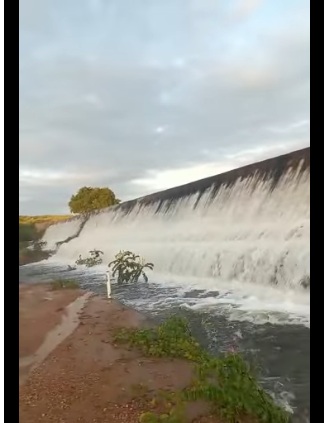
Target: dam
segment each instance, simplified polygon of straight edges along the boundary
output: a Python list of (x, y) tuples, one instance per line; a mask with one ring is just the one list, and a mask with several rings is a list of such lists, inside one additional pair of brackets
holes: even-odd
[[(86, 216), (77, 216), (66, 222), (50, 226), (42, 239), (47, 242), (47, 247), (56, 251), (48, 260), (20, 267), (20, 279), (26, 281), (47, 281), (58, 278), (72, 278), (78, 280), (82, 287), (106, 295), (106, 267), (120, 249), (133, 251), (156, 265), (153, 272), (148, 272), (149, 283), (140, 282), (130, 285), (112, 284), (112, 297), (158, 321), (173, 313), (187, 317), (192, 329), (203, 344), (215, 354), (226, 351), (235, 344), (240, 351), (262, 369), (261, 382), (279, 402), (293, 411), (295, 422), (304, 423), (309, 420), (310, 316), (310, 149), (307, 148), (224, 173), (123, 203)], [(80, 254), (85, 258), (93, 248), (103, 251), (103, 264), (89, 269), (79, 265), (74, 271), (67, 271), (68, 265), (73, 265)]]
[(123, 203), (95, 213), (51, 226), (45, 233), (43, 240), (47, 242), (48, 248), (58, 248), (53, 259), (72, 264), (80, 255), (85, 256), (94, 248), (104, 252), (103, 261), (108, 264), (119, 250), (132, 250), (155, 264), (154, 273), (159, 277), (177, 278), (181, 277), (203, 279), (211, 288), (217, 280), (221, 285), (230, 283), (272, 287), (282, 290), (308, 291), (310, 280), (309, 260), (310, 256), (309, 238), (310, 188), (310, 149), (306, 148), (221, 174)]

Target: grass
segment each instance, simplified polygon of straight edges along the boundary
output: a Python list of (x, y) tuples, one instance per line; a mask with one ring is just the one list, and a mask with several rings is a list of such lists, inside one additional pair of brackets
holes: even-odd
[(50, 282), (51, 289), (53, 290), (72, 289), (79, 289), (79, 283), (76, 281), (72, 279), (58, 279)]
[(156, 328), (144, 329), (121, 329), (115, 335), (115, 342), (127, 344), (138, 349), (146, 356), (179, 358), (189, 360), (196, 364), (195, 376), (191, 385), (182, 391), (178, 392), (171, 404), (171, 408), (164, 414), (158, 414), (150, 412), (144, 413), (140, 419), (141, 423), (185, 423), (184, 407), (186, 403), (200, 400), (207, 401), (216, 416), (221, 416), (226, 422), (235, 423), (246, 421), (272, 423), (289, 423), (289, 414), (275, 403), (271, 396), (259, 386), (256, 376), (247, 362), (237, 353), (229, 353), (219, 357), (214, 357), (202, 348), (191, 334), (188, 323), (184, 319), (177, 317), (172, 317)]
[(32, 225), (40, 223), (45, 223), (52, 222), (54, 223), (70, 219), (70, 218), (74, 216), (71, 215), (41, 215), (37, 216), (19, 216), (19, 223), (22, 224), (27, 224)]

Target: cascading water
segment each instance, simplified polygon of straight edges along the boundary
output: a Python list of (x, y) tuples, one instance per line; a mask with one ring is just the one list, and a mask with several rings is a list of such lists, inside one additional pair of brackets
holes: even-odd
[(42, 239), (43, 242), (46, 242), (46, 248), (49, 250), (53, 250), (57, 249), (59, 244), (68, 241), (72, 239), (78, 235), (85, 218), (77, 216), (77, 217), (71, 219), (67, 221), (62, 222), (49, 226), (46, 231)]
[[(279, 359), (274, 370), (273, 358), (266, 363), (284, 384), (282, 373), (287, 371), (280, 366), (285, 356), (284, 346), (295, 354), (299, 369), (308, 367), (309, 353), (309, 333), (305, 327), (309, 325), (310, 248), (309, 243), (310, 221), (310, 187), (309, 148), (229, 172), (119, 205), (91, 215), (84, 219), (77, 219), (49, 227), (43, 238), (51, 247), (62, 241), (55, 254), (47, 262), (46, 266), (74, 264), (79, 255), (88, 256), (90, 250), (97, 249), (104, 251), (103, 260), (107, 271), (107, 264), (120, 249), (133, 251), (155, 265), (154, 272), (149, 275), (151, 284), (125, 288), (113, 287), (113, 295), (140, 309), (157, 315), (165, 310), (178, 309), (191, 314), (193, 321), (200, 315), (212, 325), (204, 325), (212, 346), (216, 329), (220, 349), (221, 339), (229, 339), (229, 334), (239, 331), (246, 336), (242, 343), (263, 349), (265, 338), (265, 356), (271, 357), (268, 349), (275, 347), (274, 353)], [(301, 404), (308, 408), (310, 403), (306, 398), (306, 390), (301, 394), (301, 386), (308, 386), (306, 370), (303, 374), (304, 382), (297, 379), (297, 387), (292, 387)], [(94, 287), (105, 270), (99, 267), (88, 272), (88, 285)], [(293, 332), (292, 343), (289, 349), (286, 343)], [(251, 342), (251, 332), (260, 334)], [(80, 275), (79, 267), (74, 275)]]
[[(95, 248), (104, 251), (103, 262), (108, 263), (120, 249), (134, 251), (156, 265), (152, 279), (166, 283), (183, 284), (205, 290), (228, 291), (228, 300), (237, 302), (241, 309), (250, 308), (292, 312), (301, 315), (306, 322), (309, 311), (309, 284), (310, 280), (309, 259), (310, 255), (309, 238), (309, 190), (310, 171), (301, 157), (294, 165), (285, 167), (275, 185), (273, 173), (261, 173), (257, 165), (245, 178), (239, 174), (230, 186), (226, 181), (216, 188), (216, 181), (203, 191), (177, 197), (143, 203), (142, 199), (134, 202), (128, 209), (118, 206), (90, 216), (79, 235), (61, 246), (52, 260), (72, 264), (80, 255), (87, 256), (90, 250)], [(45, 238), (49, 244), (53, 244), (51, 236), (57, 241), (59, 224), (46, 231)], [(70, 232), (76, 232), (76, 222), (65, 223), (64, 237)], [(222, 300), (218, 298), (211, 301), (211, 305)]]
[(192, 277), (210, 278), (212, 288), (214, 280), (233, 281), (279, 286), (281, 288), (299, 289), (309, 276), (309, 176), (307, 172), (299, 178), (299, 184), (292, 178), (287, 182), (285, 178), (271, 194), (269, 181), (259, 183), (255, 179), (239, 181), (231, 188), (220, 189), (213, 199), (208, 191), (198, 200), (196, 195), (176, 200), (172, 207), (166, 210), (163, 203), (156, 214), (157, 204), (148, 205), (144, 208), (137, 204), (126, 216), (122, 210), (108, 210), (91, 217), (78, 237), (61, 246), (56, 255), (56, 259), (74, 261), (80, 255), (87, 255), (91, 247), (104, 251), (104, 261), (108, 262), (119, 249), (128, 249), (136, 252), (155, 264), (155, 271), (164, 274)]

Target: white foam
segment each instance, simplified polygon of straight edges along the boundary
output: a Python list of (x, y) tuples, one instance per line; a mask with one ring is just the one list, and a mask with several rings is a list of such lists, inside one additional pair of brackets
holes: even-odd
[(52, 225), (47, 228), (43, 236), (42, 241), (46, 243), (46, 249), (51, 250), (55, 250), (57, 247), (57, 242), (63, 241), (76, 234), (78, 231), (82, 222), (82, 218), (75, 218), (67, 221), (57, 223)]
[[(230, 292), (226, 298), (215, 298), (200, 300), (201, 307), (213, 306), (217, 307), (231, 305), (230, 318), (242, 319), (243, 314), (251, 318), (250, 313), (267, 318), (268, 313), (285, 314), (304, 321), (309, 319), (309, 290), (303, 289), (300, 282), (308, 280), (310, 275), (309, 216), (309, 200), (310, 196), (309, 171), (299, 174), (289, 171), (271, 192), (271, 181), (262, 181), (256, 178), (238, 180), (231, 188), (221, 187), (215, 197), (211, 198), (211, 192), (206, 192), (194, 208), (199, 194), (176, 200), (170, 209), (164, 202), (157, 214), (157, 203), (142, 208), (139, 203), (126, 215), (119, 207), (91, 216), (78, 237), (62, 245), (52, 260), (73, 264), (80, 254), (85, 257), (92, 248), (104, 251), (103, 262), (106, 267), (120, 249), (134, 251), (156, 265), (151, 278), (159, 283), (177, 287), (182, 291), (190, 289), (219, 290), (224, 294)], [(65, 223), (53, 226), (46, 234), (49, 244), (76, 231), (74, 226), (59, 227)], [(97, 271), (103, 271), (101, 266)]]

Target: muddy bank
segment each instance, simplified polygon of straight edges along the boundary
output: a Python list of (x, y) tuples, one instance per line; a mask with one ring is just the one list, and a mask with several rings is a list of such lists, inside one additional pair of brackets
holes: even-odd
[[(202, 379), (198, 380), (195, 370), (195, 358), (207, 358), (197, 342), (181, 335), (187, 332), (186, 326), (170, 326), (170, 322), (157, 328), (161, 338), (157, 339), (151, 335), (156, 330), (131, 332), (138, 339), (145, 334), (147, 345), (142, 354), (138, 350), (116, 343), (116, 329), (145, 328), (152, 325), (141, 314), (115, 301), (76, 289), (52, 291), (48, 285), (20, 286), (20, 330), (25, 329), (20, 339), (20, 423), (45, 422), (95, 422), (158, 423), (164, 421), (171, 423), (225, 423), (229, 420), (220, 419), (219, 399), (213, 403), (210, 396), (210, 378), (203, 389), (208, 389), (207, 396), (192, 396), (182, 401), (181, 419), (172, 411), (177, 404), (177, 395), (186, 388), (201, 389)], [(170, 354), (153, 354), (157, 356), (181, 356), (193, 360), (148, 357), (145, 353), (153, 347), (155, 351), (159, 342)], [(218, 376), (224, 395), (233, 394), (234, 390), (225, 390), (229, 380), (229, 376)], [(237, 423), (257, 423), (256, 418), (252, 419), (238, 414)], [(272, 418), (268, 422), (288, 422), (285, 418)], [(237, 391), (238, 398), (242, 398), (243, 383)], [(208, 362), (198, 361), (201, 371)], [(268, 405), (265, 401), (260, 403), (265, 413)], [(253, 383), (249, 392), (259, 392)], [(148, 419), (143, 419), (151, 411), (156, 414)], [(278, 416), (278, 410), (273, 409), (272, 416)], [(163, 330), (169, 326), (169, 335)], [(183, 351), (183, 354), (172, 354), (176, 351)], [(231, 355), (227, 360), (233, 361), (235, 357)], [(253, 396), (259, 401), (265, 397)], [(144, 345), (141, 337), (138, 346)], [(118, 334), (123, 336), (127, 332), (123, 331)], [(196, 398), (204, 398), (206, 402)]]
[[(149, 410), (159, 410), (161, 403), (153, 400), (161, 390), (175, 390), (182, 389), (190, 383), (193, 369), (191, 364), (182, 360), (158, 359), (144, 357), (136, 351), (115, 345), (112, 338), (115, 329), (125, 327), (137, 327), (150, 325), (142, 315), (114, 301), (85, 293), (81, 291), (51, 291), (47, 285), (31, 285), (20, 287), (20, 368), (21, 372), (20, 401), (20, 423), (49, 422), (134, 422), (138, 422), (141, 414)], [(196, 404), (188, 410), (190, 421), (207, 411), (204, 406)]]

